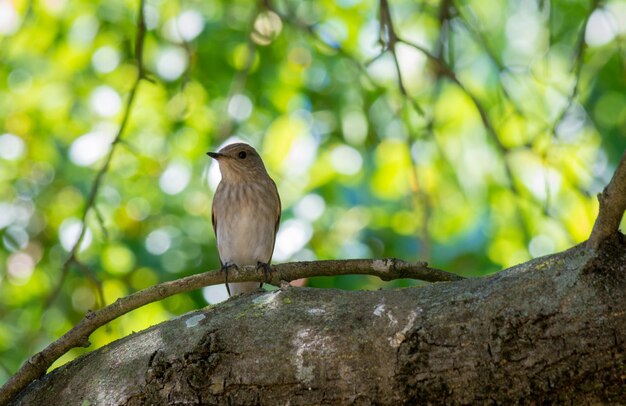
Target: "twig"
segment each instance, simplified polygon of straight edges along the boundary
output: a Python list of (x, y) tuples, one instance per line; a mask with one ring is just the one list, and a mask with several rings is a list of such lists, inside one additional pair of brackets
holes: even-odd
[(478, 111), (484, 126), (501, 153), (505, 153), (509, 150), (502, 144), (488, 115), (486, 110), (476, 96), (465, 87), (460, 81), (452, 69), (440, 58), (434, 55), (423, 47), (408, 40), (398, 38), (398, 41), (416, 49), (422, 53), (432, 62), (434, 62), (440, 72), (460, 88), (472, 101)]
[[(459, 20), (471, 35), (473, 35), (476, 41), (485, 51), (488, 58), (491, 62), (497, 68), (499, 72), (509, 72), (510, 68), (503, 63), (497, 56), (489, 44), (489, 41), (480, 27), (484, 26), (476, 19), (471, 10), (470, 6), (466, 7), (470, 10), (469, 14), (471, 14), (473, 18), (473, 22), (467, 22), (462, 13), (461, 9), (455, 6), (454, 7), (458, 12), (460, 17)], [(521, 107), (511, 95), (504, 84), (505, 83), (500, 82), (500, 89), (504, 97), (510, 104), (518, 115), (523, 116), (528, 114), (527, 112), (523, 112)]]
[(507, 159), (508, 148), (502, 144), (496, 131), (490, 120), (486, 110), (477, 97), (462, 84), (452, 69), (442, 60), (421, 46), (410, 41), (399, 39), (399, 41), (416, 49), (423, 53), (427, 58), (435, 63), (442, 74), (447, 77), (461, 89), (471, 100), (478, 111), (486, 131), (496, 146), (502, 157), (503, 165), (506, 177), (508, 180), (510, 190), (518, 196), (523, 196), (523, 192), (515, 181), (515, 177), (510, 164)]
[[(396, 33), (388, 2), (387, 0), (380, 0), (379, 9), (379, 18), (380, 28), (379, 41), (382, 47), (382, 52), (371, 61), (370, 63), (383, 56), (388, 50), (391, 54), (395, 65), (398, 87), (404, 100), (403, 106), (409, 104), (420, 116), (425, 116), (425, 112), (416, 100), (409, 96), (404, 83), (396, 48), (398, 41), (398, 37)], [(421, 203), (423, 210), (423, 217), (422, 226), (420, 232), (417, 236), (417, 240), (420, 250), (420, 257), (425, 258), (430, 258), (430, 241), (428, 229), (429, 215), (429, 200), (425, 191), (420, 188), (419, 181), (417, 163), (410, 152), (410, 139), (407, 139), (407, 145), (409, 150), (411, 167), (410, 176), (410, 185), (414, 210), (418, 211)], [(410, 127), (410, 120), (405, 118), (406, 127)], [(406, 114), (406, 109), (403, 107), (403, 113)], [(412, 128), (408, 130), (412, 133)], [(413, 138), (418, 139), (418, 135)]]
[(362, 64), (356, 57), (352, 55), (344, 48), (338, 44), (331, 45), (324, 41), (317, 32), (314, 26), (305, 23), (300, 20), (294, 15), (282, 13), (281, 11), (274, 7), (270, 0), (263, 1), (267, 9), (275, 13), (280, 17), (282, 21), (302, 31), (310, 36), (313, 40), (318, 42), (319, 44), (329, 48), (336, 52), (343, 58), (355, 66), (363, 78), (367, 80), (368, 84), (377, 89), (383, 89), (380, 85), (376, 84), (367, 70), (367, 64)]
[[(413, 203), (416, 211), (421, 208), (422, 212), (422, 218), (421, 226), (416, 236), (419, 246), (419, 257), (429, 260), (431, 256), (432, 246), (430, 231), (430, 220), (432, 213), (432, 203), (429, 194), (420, 183), (419, 178), (419, 164), (413, 154), (410, 152), (411, 172), (411, 188), (413, 192)], [(448, 40), (450, 55), (452, 54), (451, 36), (448, 35), (450, 14), (450, 0), (444, 0), (439, 4), (438, 17), (440, 28), (438, 38), (435, 42), (437, 45), (435, 54), (441, 56), (444, 48), (444, 41)], [(433, 131), (435, 123), (435, 115), (432, 111), (428, 118), (426, 128), (422, 131), (430, 136), (440, 155), (443, 162), (449, 166), (452, 167), (444, 152), (444, 151)], [(435, 82), (434, 89), (431, 95), (430, 105), (435, 105), (440, 93), (441, 83), (439, 79), (440, 74), (437, 70), (435, 73)], [(407, 141), (409, 151), (412, 152), (409, 139)], [(419, 131), (414, 138), (419, 139)], [(411, 122), (406, 119), (407, 125)]]
[(96, 204), (93, 208), (99, 225), (101, 230), (103, 234), (104, 239), (108, 241), (109, 237), (108, 231), (105, 224), (104, 218), (100, 210)]
[(551, 130), (551, 134), (555, 136), (558, 127), (562, 121), (578, 95), (580, 80), (583, 64), (584, 53), (587, 47), (585, 40), (586, 26), (591, 16), (599, 4), (599, 0), (593, 0), (589, 11), (586, 15), (579, 32), (572, 70), (574, 74), (574, 83), (568, 97), (568, 102), (555, 121)]
[(593, 227), (591, 234), (587, 243), (587, 248), (591, 250), (597, 250), (604, 240), (617, 232), (622, 218), (626, 209), (626, 151), (625, 151), (611, 180), (602, 193), (598, 194), (599, 206), (599, 212)]
[(397, 54), (396, 46), (399, 41), (399, 39), (394, 28), (393, 21), (387, 0), (380, 0), (380, 8), (379, 13), (380, 23), (380, 41), (383, 47), (383, 51), (381, 55), (388, 50), (391, 54), (393, 58), (396, 70), (399, 90), (403, 96), (414, 108), (420, 115), (424, 116), (425, 113), (423, 109), (416, 100), (409, 96), (405, 87)]
[(252, 15), (249, 25), (249, 31), (247, 37), (245, 62), (242, 69), (237, 72), (232, 79), (227, 97), (223, 116), (225, 119), (221, 126), (217, 135), (217, 139), (222, 141), (232, 134), (235, 123), (234, 119), (229, 116), (228, 110), (228, 106), (233, 96), (241, 93), (244, 89), (252, 68), (254, 64), (257, 46), (253, 39), (254, 24), (262, 9), (266, 7), (265, 2), (259, 1), (257, 9)]
[[(507, 186), (511, 193), (520, 197), (525, 195), (524, 191), (518, 184), (515, 179), (511, 165), (507, 159), (509, 149), (503, 145), (483, 105), (473, 93), (468, 90), (458, 78), (452, 68), (445, 63), (442, 59), (434, 55), (421, 46), (410, 41), (398, 39), (403, 43), (412, 47), (423, 53), (427, 58), (436, 64), (439, 74), (443, 75), (453, 82), (458, 88), (470, 98), (475, 107), (478, 111), (487, 133), (496, 146), (497, 151), (501, 155), (505, 176), (508, 182)], [(523, 218), (518, 204), (516, 212), (520, 226), (526, 240), (530, 239), (530, 233), (527, 225)]]
[(144, 6), (144, 0), (140, 0), (137, 21), (137, 34), (135, 48), (135, 59), (137, 66), (137, 75), (134, 83), (130, 91), (120, 126), (114, 139), (111, 144), (110, 150), (105, 160), (103, 165), (98, 172), (92, 185), (81, 219), (81, 231), (75, 243), (72, 247), (62, 267), (60, 279), (57, 285), (46, 301), (46, 308), (54, 300), (60, 291), (69, 270), (69, 268), (76, 258), (80, 246), (85, 236), (86, 230), (86, 218), (91, 209), (95, 206), (95, 202), (103, 179), (108, 170), (118, 143), (120, 143), (122, 135), (128, 122), (133, 104), (140, 82), (147, 77), (143, 63), (143, 53), (144, 41), (146, 29), (143, 10)]
[[(59, 358), (73, 348), (90, 346), (89, 337), (96, 329), (121, 316), (144, 305), (181, 293), (226, 282), (222, 271), (210, 271), (153, 286), (117, 300), (112, 304), (94, 312), (90, 312), (74, 327), (57, 340), (49, 345), (44, 350), (30, 358), (20, 369), (0, 390), (0, 405), (5, 405), (32, 381), (44, 375), (49, 367)], [(280, 286), (281, 281), (291, 281), (305, 277), (356, 274), (377, 276), (386, 281), (403, 278), (410, 278), (433, 282), (457, 281), (465, 278), (434, 268), (430, 268), (426, 262), (410, 263), (391, 258), (389, 259), (362, 259), (297, 262), (274, 265), (268, 279), (264, 270), (255, 266), (247, 266), (229, 270), (228, 278), (229, 282), (258, 281)]]
[(97, 295), (98, 300), (96, 305), (97, 309), (106, 305), (104, 297), (103, 287), (101, 282), (97, 277), (94, 271), (89, 267), (76, 259), (73, 260), (75, 264), (87, 277), (87, 278), (91, 280), (94, 285), (96, 289)]
[[(389, 37), (394, 47), (396, 43), (403, 43), (419, 51), (435, 64), (438, 75), (443, 75), (453, 82), (458, 88), (470, 98), (475, 107), (478, 111), (486, 131), (496, 146), (501, 156), (506, 177), (508, 181), (511, 192), (519, 196), (523, 196), (523, 191), (515, 181), (515, 177), (510, 164), (507, 159), (508, 148), (502, 143), (489, 117), (486, 109), (474, 94), (466, 88), (456, 75), (453, 69), (441, 58), (435, 55), (423, 47), (411, 41), (402, 38), (394, 31), (392, 22), (389, 21), (385, 23), (387, 27), (386, 33)], [(381, 13), (381, 18), (392, 19), (389, 10)], [(523, 227), (525, 236), (528, 237), (528, 232), (525, 227), (525, 222), (521, 220), (520, 214), (520, 223)], [(387, 0), (381, 0), (381, 9), (384, 7), (388, 8)], [(400, 89), (402, 93), (403, 88), (400, 81)], [(381, 20), (381, 26), (384, 24)]]
[[(561, 111), (550, 128), (551, 137), (548, 141), (550, 147), (557, 136), (557, 131), (559, 126), (563, 121), (578, 95), (581, 75), (583, 65), (584, 53), (587, 47), (585, 40), (586, 26), (592, 14), (599, 5), (599, 0), (593, 0), (589, 11), (586, 15), (578, 34), (576, 49), (574, 55), (574, 61), (571, 69), (574, 76), (574, 83), (569, 94), (566, 94), (567, 98), (567, 102), (565, 106)], [(548, 213), (551, 194), (547, 171), (546, 169), (545, 182), (545, 187), (546, 199), (543, 212)], [(545, 148), (542, 154), (542, 158), (544, 162), (549, 161), (550, 148)]]
[(411, 165), (410, 182), (413, 198), (413, 203), (416, 213), (421, 207), (422, 211), (422, 219), (421, 226), (416, 237), (419, 245), (420, 244), (418, 253), (421, 258), (430, 259), (432, 248), (429, 224), (432, 210), (432, 206), (428, 194), (420, 184), (418, 170), (418, 164), (410, 149), (410, 145), (408, 145)]

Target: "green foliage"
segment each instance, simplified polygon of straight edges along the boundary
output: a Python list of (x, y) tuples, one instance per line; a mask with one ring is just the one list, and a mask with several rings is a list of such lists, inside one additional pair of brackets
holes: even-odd
[[(283, 219), (274, 260), (396, 256), (407, 260), (428, 259), (434, 266), (465, 275), (481, 275), (562, 249), (587, 239), (598, 208), (594, 196), (606, 183), (626, 144), (626, 77), (625, 70), (626, 1), (612, 0), (595, 9), (590, 1), (393, 1), (389, 8), (399, 42), (395, 47), (407, 96), (402, 94), (392, 53), (380, 47), (393, 33), (380, 31), (378, 4), (356, 0), (277, 2), (275, 11), (244, 1), (147, 1), (144, 11), (147, 26), (144, 61), (150, 81), (141, 81), (129, 118), (92, 207), (87, 199), (122, 119), (136, 72), (137, 1), (0, 1), (0, 371), (1, 383), (27, 358), (68, 330), (86, 311), (153, 284), (218, 267), (219, 262), (210, 223), (210, 206), (218, 173), (204, 153), (237, 136), (258, 148), (283, 197)], [(208, 303), (217, 291), (209, 289), (151, 304), (110, 324), (92, 336), (95, 347)], [(414, 281), (381, 282), (368, 276), (309, 279), (309, 286), (366, 289), (408, 286)], [(76, 260), (63, 272), (64, 264), (81, 228), (81, 218), (88, 207), (85, 238)], [(65, 362), (81, 352), (74, 351), (58, 362)]]

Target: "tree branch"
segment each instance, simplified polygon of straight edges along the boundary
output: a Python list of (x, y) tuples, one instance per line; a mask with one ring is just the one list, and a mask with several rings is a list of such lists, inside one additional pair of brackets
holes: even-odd
[[(222, 271), (210, 271), (153, 286), (117, 300), (112, 304), (94, 312), (88, 312), (80, 322), (56, 341), (47, 346), (44, 350), (30, 358), (20, 369), (0, 390), (0, 405), (5, 405), (18, 393), (34, 380), (44, 375), (50, 366), (63, 355), (73, 348), (90, 346), (89, 337), (96, 329), (121, 316), (144, 305), (181, 293), (226, 282)], [(284, 281), (288, 282), (306, 277), (357, 274), (377, 276), (386, 281), (403, 278), (410, 278), (433, 282), (461, 281), (463, 277), (434, 268), (430, 268), (426, 262), (409, 263), (398, 259), (363, 259), (316, 261), (286, 263), (272, 266), (270, 275), (266, 275), (263, 270), (252, 265), (229, 270), (228, 282), (242, 282), (253, 281), (264, 282), (279, 286)]]
[(218, 131), (217, 140), (222, 141), (231, 136), (235, 127), (235, 120), (228, 114), (228, 106), (234, 95), (242, 93), (245, 89), (247, 80), (250, 75), (255, 59), (257, 45), (253, 39), (254, 25), (256, 20), (265, 7), (263, 2), (259, 1), (256, 11), (253, 12), (249, 24), (249, 31), (247, 37), (245, 62), (242, 69), (238, 70), (231, 81), (229, 90), (227, 95), (223, 113), (224, 120)]
[(618, 231), (620, 223), (626, 209), (626, 151), (625, 151), (611, 180), (602, 193), (598, 194), (599, 206), (599, 213), (594, 224), (591, 234), (587, 243), (587, 248), (593, 250), (597, 250), (603, 241)]
[(135, 45), (135, 60), (137, 67), (137, 75), (129, 94), (121, 122), (116, 135), (111, 144), (110, 150), (102, 166), (96, 175), (89, 194), (86, 205), (81, 218), (81, 229), (78, 237), (75, 243), (70, 250), (68, 256), (63, 264), (60, 280), (55, 288), (48, 298), (46, 304), (47, 307), (56, 297), (60, 291), (66, 276), (72, 263), (78, 263), (77, 254), (86, 232), (86, 219), (91, 209), (95, 207), (95, 202), (103, 179), (108, 170), (117, 145), (120, 141), (129, 119), (132, 108), (139, 85), (142, 80), (146, 78), (145, 69), (143, 63), (143, 55), (144, 41), (146, 29), (143, 10), (144, 0), (139, 1), (137, 24), (137, 35)]
[(401, 71), (400, 63), (397, 55), (396, 44), (400, 41), (396, 33), (387, 0), (380, 0), (379, 10), (380, 32), (380, 42), (383, 47), (382, 55), (388, 50), (391, 52), (396, 70), (398, 85), (400, 91), (402, 95), (414, 108), (422, 117), (426, 114), (423, 109), (416, 100), (409, 96), (405, 86)]
[(587, 273), (587, 259), (595, 256), (580, 245), (563, 252), (532, 260), (489, 277), (467, 279), (456, 283), (434, 284), (415, 289), (350, 292), (326, 289), (292, 288), (241, 297), (210, 308), (194, 311), (117, 341), (49, 373), (18, 394), (13, 403), (23, 405), (84, 403), (111, 404), (288, 404), (365, 404), (511, 404), (532, 402), (539, 404), (626, 404), (623, 381), (626, 370), (626, 315), (617, 304), (626, 303), (626, 247), (610, 241), (600, 249), (607, 255), (596, 264), (601, 272)]
[(363, 64), (354, 56), (339, 44), (330, 44), (320, 36), (315, 27), (300, 20), (298, 18), (294, 13), (282, 13), (279, 9), (274, 6), (270, 0), (266, 0), (264, 3), (267, 9), (277, 14), (285, 24), (287, 24), (303, 32), (319, 44), (323, 46), (331, 49), (355, 67), (369, 85), (382, 91), (386, 89), (385, 88), (377, 84), (370, 75), (367, 70), (367, 64)]
[(574, 82), (568, 96), (568, 100), (566, 105), (556, 119), (551, 129), (551, 133), (554, 137), (559, 126), (565, 117), (569, 109), (570, 109), (578, 95), (584, 56), (585, 51), (587, 47), (585, 40), (586, 27), (592, 14), (599, 7), (599, 0), (593, 0), (589, 11), (586, 15), (584, 20), (582, 23), (577, 40), (572, 69), (574, 76)]
[(501, 142), (496, 130), (489, 117), (486, 109), (475, 95), (465, 86), (460, 81), (452, 68), (441, 58), (435, 55), (423, 47), (411, 41), (401, 38), (394, 30), (388, 4), (386, 0), (381, 0), (380, 4), (381, 10), (380, 16), (381, 20), (381, 29), (387, 37), (387, 49), (391, 50), (396, 66), (400, 90), (404, 97), (412, 101), (414, 106), (418, 112), (423, 113), (419, 105), (409, 98), (404, 87), (400, 73), (399, 65), (395, 51), (395, 44), (402, 43), (422, 53), (429, 60), (435, 64), (438, 73), (446, 77), (451, 81), (464, 93), (469, 97), (479, 114), (487, 133), (494, 143), (503, 160), (503, 166), (508, 180), (511, 191), (519, 196), (522, 196), (522, 191), (517, 184), (511, 167), (507, 159), (508, 148)]

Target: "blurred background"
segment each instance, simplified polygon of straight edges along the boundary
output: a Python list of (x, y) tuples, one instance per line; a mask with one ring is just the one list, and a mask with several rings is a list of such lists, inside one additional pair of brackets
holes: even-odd
[[(273, 262), (321, 259), (396, 257), (409, 261), (426, 260), (436, 267), (467, 276), (485, 275), (531, 259), (568, 248), (588, 238), (598, 208), (595, 196), (609, 180), (626, 144), (626, 1), (539, 0), (339, 1), (144, 1), (145, 31), (138, 25), (139, 1), (0, 0), (0, 384), (28, 358), (71, 328), (90, 309), (97, 309), (141, 288), (220, 267), (210, 219), (211, 200), (219, 179), (218, 168), (204, 153), (238, 139), (257, 147), (282, 196), (283, 212)], [(94, 333), (90, 350), (172, 317), (226, 299), (223, 286), (176, 296), (133, 312)], [(384, 283), (374, 277), (309, 278), (307, 286), (348, 289), (399, 288), (419, 283), (407, 280)], [(139, 72), (135, 48), (140, 36), (146, 80), (135, 83)], [(86, 350), (74, 350), (56, 363), (64, 363)]]

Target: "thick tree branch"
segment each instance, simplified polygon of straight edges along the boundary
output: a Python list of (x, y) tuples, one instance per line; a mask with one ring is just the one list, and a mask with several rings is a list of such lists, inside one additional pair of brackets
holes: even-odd
[[(90, 346), (89, 337), (96, 329), (121, 316), (144, 305), (181, 293), (212, 285), (224, 283), (224, 273), (217, 271), (210, 271), (153, 286), (120, 299), (108, 306), (94, 312), (89, 312), (78, 324), (56, 341), (52, 343), (42, 351), (29, 359), (22, 367), (0, 390), (0, 405), (5, 405), (14, 396), (31, 382), (45, 374), (49, 367), (59, 358), (73, 348)], [(431, 282), (444, 281), (456, 281), (465, 279), (457, 275), (429, 267), (426, 262), (408, 263), (394, 258), (369, 260), (365, 259), (316, 261), (286, 263), (273, 266), (270, 275), (265, 275), (264, 271), (254, 266), (247, 266), (228, 271), (228, 282), (260, 281), (280, 286), (282, 281), (290, 281), (306, 277), (357, 274), (377, 276), (385, 281), (403, 278), (412, 278)]]
[(623, 380), (626, 373), (626, 314), (619, 305), (626, 300), (626, 248), (622, 243), (609, 241), (601, 246), (604, 260), (596, 263), (600, 272), (587, 272), (587, 260), (595, 256), (580, 245), (566, 251), (533, 260), (488, 277), (467, 279), (454, 283), (431, 284), (417, 289), (394, 289), (364, 292), (341, 291), (333, 289), (290, 288), (236, 298), (216, 306), (194, 311), (115, 342), (78, 359), (37, 380), (14, 399), (15, 406), (45, 404), (105, 404), (110, 405), (183, 404), (381, 404), (626, 404)]
[(599, 213), (594, 224), (589, 240), (587, 242), (587, 248), (593, 250), (597, 250), (601, 243), (609, 237), (617, 232), (626, 208), (626, 150), (610, 182), (598, 196), (599, 204)]

